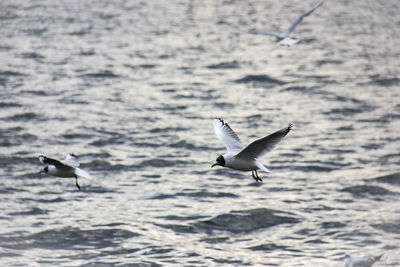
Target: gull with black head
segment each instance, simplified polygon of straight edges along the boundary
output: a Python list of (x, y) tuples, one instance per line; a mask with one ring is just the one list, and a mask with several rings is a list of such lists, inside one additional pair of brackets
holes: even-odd
[(67, 178), (74, 177), (77, 187), (80, 191), (80, 186), (78, 183), (78, 177), (86, 178), (91, 180), (89, 173), (79, 168), (80, 163), (76, 155), (71, 153), (67, 155), (65, 159), (60, 161), (55, 159), (50, 158), (42, 155), (39, 156), (39, 159), (42, 164), (47, 165), (38, 173), (45, 173), (53, 176)]
[(214, 128), (216, 135), (224, 144), (228, 152), (219, 156), (211, 167), (220, 166), (242, 171), (252, 171), (252, 177), (258, 182), (262, 182), (262, 180), (258, 175), (257, 170), (261, 169), (267, 173), (271, 172), (258, 160), (260, 158), (270, 151), (289, 133), (293, 126), (290, 124), (286, 127), (267, 136), (253, 142), (246, 147), (243, 146), (237, 135), (231, 128), (231, 127), (220, 118), (214, 118)]

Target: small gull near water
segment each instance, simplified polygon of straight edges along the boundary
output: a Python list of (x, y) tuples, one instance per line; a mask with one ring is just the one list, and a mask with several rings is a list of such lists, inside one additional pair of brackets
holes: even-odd
[(216, 135), (224, 144), (228, 152), (219, 156), (211, 167), (218, 166), (226, 167), (242, 171), (252, 171), (252, 176), (257, 182), (261, 182), (262, 180), (258, 175), (257, 170), (260, 169), (268, 173), (269, 171), (258, 159), (274, 148), (289, 132), (292, 128), (292, 124), (287, 125), (289, 126), (269, 135), (253, 142), (246, 147), (243, 146), (235, 132), (231, 128), (231, 127), (220, 118), (214, 118), (214, 128)]
[(79, 168), (80, 163), (77, 156), (71, 153), (67, 155), (65, 159), (60, 161), (41, 155), (39, 157), (40, 162), (46, 166), (39, 173), (46, 173), (54, 176), (66, 178), (73, 177), (75, 178), (76, 186), (80, 191), (80, 186), (78, 183), (78, 177), (86, 178), (91, 180), (89, 173)]
[(283, 45), (287, 45), (289, 46), (298, 43), (300, 40), (289, 38), (290, 35), (306, 16), (310, 15), (317, 8), (322, 5), (323, 1), (324, 0), (322, 0), (318, 3), (312, 8), (298, 17), (291, 25), (287, 31), (283, 33), (269, 32), (264, 31), (260, 30), (250, 30), (249, 33), (254, 34), (258, 34), (267, 35), (271, 36), (276, 37), (278, 44)]

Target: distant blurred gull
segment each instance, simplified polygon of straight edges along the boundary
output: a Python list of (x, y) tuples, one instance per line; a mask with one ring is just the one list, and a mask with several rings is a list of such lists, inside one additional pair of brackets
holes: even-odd
[(229, 125), (220, 118), (214, 118), (214, 128), (216, 135), (224, 144), (227, 149), (227, 153), (219, 156), (211, 167), (217, 166), (217, 165), (243, 171), (252, 171), (252, 176), (256, 181), (261, 182), (262, 180), (258, 175), (257, 170), (261, 169), (268, 173), (269, 171), (263, 164), (258, 161), (258, 159), (274, 148), (289, 132), (292, 128), (292, 124), (289, 124), (289, 126), (263, 138), (257, 140), (250, 144), (244, 148), (235, 132), (231, 129)]
[(69, 177), (75, 177), (76, 185), (80, 191), (80, 186), (78, 183), (78, 177), (81, 177), (91, 179), (89, 173), (79, 168), (78, 168), (80, 164), (77, 156), (71, 153), (71, 154), (67, 155), (65, 159), (60, 161), (41, 155), (39, 157), (40, 163), (47, 165), (39, 173), (45, 173), (49, 174), (53, 176), (68, 178)]
[(316, 9), (323, 4), (323, 0), (321, 0), (321, 1), (308, 11), (301, 15), (296, 19), (285, 33), (265, 32), (267, 31), (253, 30), (249, 31), (249, 33), (254, 34), (258, 34), (267, 35), (271, 36), (276, 37), (278, 44), (283, 45), (287, 45), (289, 46), (298, 43), (300, 40), (289, 38), (289, 35), (294, 31), (297, 26), (303, 19), (304, 18), (309, 15)]
[(378, 256), (367, 258), (354, 258), (350, 255), (348, 254), (346, 254), (344, 261), (345, 267), (370, 267), (377, 261), (381, 258), (383, 254), (382, 254)]

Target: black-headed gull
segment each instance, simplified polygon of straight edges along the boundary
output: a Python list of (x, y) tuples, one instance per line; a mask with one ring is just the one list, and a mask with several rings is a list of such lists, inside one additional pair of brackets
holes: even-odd
[(40, 162), (46, 166), (39, 173), (45, 173), (49, 174), (53, 176), (62, 177), (66, 178), (73, 177), (75, 178), (77, 188), (80, 190), (80, 186), (78, 183), (78, 177), (86, 178), (91, 179), (89, 173), (79, 168), (80, 163), (77, 156), (71, 153), (67, 155), (65, 159), (60, 161), (41, 155), (39, 157)]
[(283, 45), (287, 45), (289, 46), (298, 43), (300, 40), (289, 38), (290, 34), (294, 31), (297, 26), (303, 19), (305, 17), (309, 15), (316, 9), (323, 4), (323, 0), (322, 0), (312, 8), (298, 17), (291, 25), (288, 30), (284, 33), (266, 32), (267, 31), (253, 30), (249, 31), (249, 33), (256, 34), (268, 35), (271, 36), (276, 37), (278, 44)]
[(382, 254), (378, 256), (367, 258), (353, 258), (350, 254), (346, 254), (344, 260), (345, 267), (370, 267), (377, 261), (381, 258), (383, 254)]
[(253, 142), (244, 148), (235, 132), (231, 129), (229, 125), (220, 118), (214, 118), (214, 128), (216, 135), (224, 144), (228, 152), (219, 156), (211, 167), (217, 166), (217, 165), (243, 171), (252, 171), (252, 176), (256, 181), (261, 182), (262, 180), (258, 175), (257, 170), (260, 169), (268, 173), (270, 171), (262, 164), (257, 160), (274, 148), (289, 132), (292, 128), (292, 124), (289, 124), (288, 127), (282, 129), (274, 133)]

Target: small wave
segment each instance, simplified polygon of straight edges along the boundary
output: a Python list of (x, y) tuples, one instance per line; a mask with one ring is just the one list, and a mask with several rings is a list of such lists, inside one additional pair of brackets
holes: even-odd
[(346, 227), (346, 224), (342, 223), (343, 222), (334, 221), (330, 221), (328, 222), (324, 222), (320, 224), (322, 228), (327, 229), (337, 228), (341, 228)]
[(354, 116), (355, 114), (372, 111), (375, 108), (367, 106), (366, 106), (362, 106), (358, 108), (334, 108), (327, 112), (323, 112), (323, 114), (328, 115), (333, 115), (331, 114), (337, 115), (350, 116)]
[(330, 64), (338, 65), (343, 64), (343, 61), (341, 60), (325, 59), (323, 60), (319, 60), (315, 62), (316, 66), (320, 67), (321, 66), (325, 65)]
[(173, 224), (155, 224), (157, 225), (164, 228), (171, 230), (174, 232), (179, 233), (196, 233), (197, 231), (195, 227), (191, 225), (187, 225)]
[(88, 163), (82, 164), (82, 167), (89, 168), (87, 169), (98, 171), (105, 171), (103, 170), (109, 171), (128, 170), (133, 167), (131, 166), (119, 164), (116, 164), (114, 165), (104, 160), (94, 160)]
[(79, 77), (86, 78), (104, 79), (111, 78), (116, 78), (120, 77), (119, 75), (112, 73), (114, 72), (108, 71), (102, 71), (104, 72), (89, 73), (80, 75)]
[(163, 199), (176, 198), (182, 196), (186, 197), (190, 197), (198, 199), (205, 198), (237, 198), (240, 196), (231, 193), (219, 192), (215, 193), (213, 192), (209, 192), (202, 190), (204, 191), (194, 192), (186, 192), (188, 193), (182, 192), (174, 194), (159, 194), (155, 196), (150, 198), (151, 199)]
[(128, 224), (124, 223), (114, 222), (116, 223), (100, 224), (96, 224), (92, 226), (94, 227), (109, 227), (124, 226)]
[(0, 76), (6, 76), (4, 77), (15, 76), (27, 76), (26, 74), (18, 72), (12, 71), (1, 71), (0, 69)]
[(161, 246), (148, 246), (143, 254), (146, 255), (152, 255), (156, 254), (156, 255), (169, 253), (170, 252), (174, 251), (174, 249), (172, 248), (168, 248), (164, 246), (160, 247)]
[(220, 230), (232, 232), (237, 233), (243, 232), (247, 232), (259, 229), (266, 228), (281, 224), (289, 224), (298, 223), (300, 220), (291, 214), (285, 212), (274, 210), (267, 209), (263, 208), (244, 211), (233, 211), (228, 214), (219, 215), (211, 219), (203, 221), (196, 223), (196, 226), (208, 230)]
[(109, 247), (119, 247), (121, 240), (127, 239), (139, 236), (139, 234), (129, 231), (120, 229), (106, 228), (87, 230), (82, 230), (78, 228), (70, 227), (66, 227), (61, 229), (53, 229), (44, 231), (20, 238), (9, 238), (9, 244), (3, 244), (3, 247), (26, 249), (33, 248), (37, 249), (38, 248), (54, 250), (55, 249), (65, 249), (70, 250), (88, 248), (97, 248), (97, 249)]
[(88, 139), (92, 138), (93, 135), (87, 134), (65, 134), (61, 136), (64, 139)]
[(187, 131), (189, 130), (188, 128), (178, 127), (167, 127), (163, 128), (158, 127), (151, 129), (148, 131), (151, 133), (158, 133), (175, 132)]
[(35, 208), (30, 209), (26, 211), (16, 212), (9, 213), (9, 215), (16, 216), (20, 216), (33, 215), (37, 215), (48, 214), (49, 212), (48, 210), (44, 210), (39, 208), (33, 207)]
[(385, 183), (396, 185), (400, 185), (400, 173), (393, 173), (395, 174), (391, 174), (382, 176), (375, 178), (369, 179), (369, 181), (373, 181)]
[(353, 131), (354, 129), (353, 125), (348, 125), (350, 126), (345, 126), (339, 127), (335, 130), (339, 131)]
[(205, 191), (203, 189), (203, 191), (187, 193), (181, 193), (177, 195), (179, 195), (191, 197), (196, 198), (239, 198), (239, 196), (231, 193), (221, 192), (215, 192), (217, 193)]
[(382, 77), (378, 75), (374, 75), (370, 77), (371, 79), (372, 80), (368, 83), (370, 84), (387, 87), (396, 86), (400, 84), (400, 79), (396, 77)]
[(3, 118), (7, 121), (28, 121), (37, 120), (41, 119), (41, 116), (35, 113), (31, 112), (25, 112), (27, 113), (17, 114), (9, 117)]
[(371, 141), (371, 143), (365, 145), (361, 145), (361, 147), (367, 150), (376, 150), (384, 147), (386, 145), (383, 143), (372, 143), (375, 141)]
[(272, 243), (268, 243), (270, 244), (265, 244), (249, 247), (248, 248), (249, 250), (258, 251), (265, 251), (282, 250), (286, 250), (287, 248), (287, 246), (283, 246), (274, 244)]
[(27, 190), (19, 188), (5, 187), (0, 189), (0, 194), (11, 194), (15, 192), (26, 192)]
[(289, 86), (281, 90), (284, 91), (292, 91), (296, 92), (296, 91), (300, 92), (305, 93), (309, 91), (309, 88), (308, 88), (304, 86)]
[(46, 199), (40, 199), (36, 200), (37, 202), (44, 203), (56, 203), (63, 202), (67, 201), (67, 200), (61, 197), (56, 197), (58, 198)]
[(91, 56), (96, 55), (96, 54), (95, 50), (91, 49), (87, 49), (89, 50), (83, 50), (79, 52), (79, 55), (86, 56)]
[(214, 237), (212, 238), (205, 238), (201, 240), (201, 241), (211, 244), (225, 243), (228, 239), (229, 241), (229, 237)]
[(343, 192), (347, 192), (353, 194), (354, 196), (361, 197), (370, 195), (377, 196), (382, 196), (396, 194), (384, 188), (377, 186), (361, 185), (357, 185), (359, 186), (355, 186), (347, 187), (341, 190)]
[(282, 81), (274, 78), (272, 78), (267, 75), (248, 75), (244, 77), (234, 81), (237, 83), (256, 83), (274, 85), (282, 85), (286, 83)]
[(184, 140), (182, 140), (175, 143), (173, 143), (170, 145), (169, 146), (173, 148), (182, 148), (190, 150), (198, 150), (202, 151), (209, 150), (216, 150), (218, 149), (209, 147), (201, 146), (197, 146), (192, 143), (190, 143)]
[(107, 145), (114, 145), (121, 144), (125, 143), (126, 139), (125, 137), (124, 139), (122, 135), (116, 135), (108, 138), (104, 138), (104, 137), (90, 143), (90, 145), (98, 147), (103, 147)]
[[(63, 202), (67, 201), (67, 200), (61, 197), (58, 197), (56, 198), (49, 199), (45, 198), (40, 199), (26, 198), (21, 198), (24, 202), (31, 201), (33, 201), (41, 203), (56, 203)], [(47, 193), (42, 191), (37, 194), (43, 195), (47, 195)]]
[(24, 90), (22, 91), (21, 92), (21, 93), (33, 95), (40, 96), (45, 96), (49, 95), (49, 91), (39, 90)]
[(16, 156), (0, 155), (0, 166), (10, 166), (15, 165), (32, 164), (36, 164), (38, 163), (38, 159), (35, 157), (20, 157)]
[[(338, 168), (340, 167), (336, 167), (317, 165), (307, 165), (303, 166), (294, 166), (293, 169), (302, 171), (307, 172), (329, 172), (340, 169)], [(291, 166), (280, 166), (279, 169), (282, 168), (282, 169), (290, 167)], [(272, 160), (271, 163), (273, 163)]]
[(123, 66), (133, 69), (152, 69), (157, 67), (159, 65), (152, 64), (148, 64), (132, 65), (126, 64)]
[(165, 216), (158, 217), (160, 218), (168, 220), (177, 221), (183, 221), (196, 220), (203, 219), (207, 216), (196, 215), (190, 216), (182, 216), (172, 215), (169, 215)]
[(239, 68), (239, 63), (236, 61), (232, 61), (230, 62), (224, 62), (216, 64), (212, 64), (205, 67), (207, 68), (212, 69), (232, 69)]
[(17, 107), (21, 107), (23, 106), (17, 103), (7, 102), (0, 102), (0, 108), (10, 108)]
[(92, 29), (90, 28), (92, 27), (86, 27), (88, 28), (83, 28), (79, 30), (70, 32), (66, 34), (73, 36), (82, 36), (88, 34), (90, 34)]
[(186, 165), (192, 163), (180, 160), (173, 160), (155, 159), (151, 159), (149, 160), (145, 160), (136, 166), (140, 168), (143, 167), (171, 167), (179, 165)]
[(233, 103), (220, 102), (218, 103), (213, 103), (213, 106), (217, 108), (223, 109), (230, 110), (234, 109), (235, 105), (231, 104)]
[(34, 52), (25, 52), (21, 54), (22, 59), (23, 58), (30, 59), (43, 59), (44, 57), (44, 56), (38, 53)]
[(383, 231), (389, 233), (399, 234), (400, 236), (400, 221), (396, 221), (392, 222), (389, 222), (377, 224), (373, 224), (372, 227)]
[(9, 147), (16, 146), (20, 145), (24, 143), (31, 143), (37, 140), (37, 137), (33, 135), (27, 133), (25, 134), (14, 134), (4, 135), (0, 134), (0, 147)]

